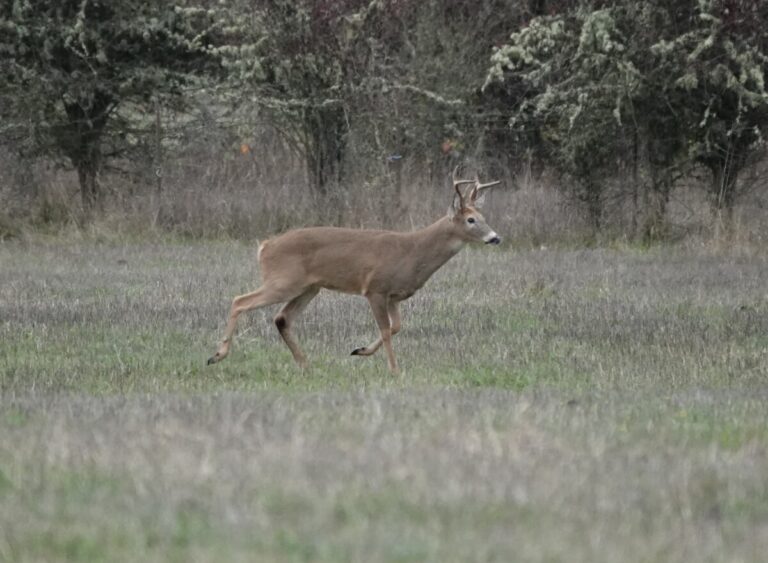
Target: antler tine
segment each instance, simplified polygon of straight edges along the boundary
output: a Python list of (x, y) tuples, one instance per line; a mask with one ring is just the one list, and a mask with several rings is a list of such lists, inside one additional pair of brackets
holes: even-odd
[(486, 183), (480, 183), (477, 173), (474, 181), (475, 185), (470, 193), (470, 201), (474, 202), (477, 198), (481, 190), (489, 188), (497, 185), (501, 183), (501, 181), (494, 181)]
[(453, 186), (459, 198), (460, 202), (462, 208), (465, 207), (465, 198), (460, 189), (459, 190), (459, 186), (465, 184), (470, 184), (475, 182), (475, 180), (458, 179), (457, 175), (459, 168), (458, 164), (454, 169), (452, 174), (452, 178)]
[(482, 184), (478, 182), (475, 189), (479, 192), (480, 190), (492, 187), (500, 184), (502, 182), (500, 181), (493, 181), (491, 182)]

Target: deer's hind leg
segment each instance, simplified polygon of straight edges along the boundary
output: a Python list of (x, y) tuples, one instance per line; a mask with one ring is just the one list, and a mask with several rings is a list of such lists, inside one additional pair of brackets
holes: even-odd
[(307, 361), (305, 357), (290, 331), (292, 322), (306, 307), (319, 292), (319, 287), (311, 287), (288, 302), (278, 313), (274, 319), (275, 324), (281, 336), (285, 343), (289, 348), (296, 362), (303, 368), (307, 366)]
[(295, 298), (303, 292), (306, 288), (287, 288), (266, 283), (253, 292), (236, 297), (233, 301), (224, 335), (216, 353), (207, 361), (208, 365), (217, 363), (227, 356), (235, 333), (239, 314), (277, 303), (285, 302)]

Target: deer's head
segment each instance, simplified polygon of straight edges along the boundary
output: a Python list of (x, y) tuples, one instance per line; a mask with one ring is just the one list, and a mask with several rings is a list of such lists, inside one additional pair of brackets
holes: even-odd
[[(487, 223), (484, 217), (479, 211), (484, 199), (482, 191), (488, 188), (498, 185), (499, 181), (480, 183), (477, 177), (473, 180), (461, 180), (456, 177), (457, 170), (454, 170), (453, 179), (455, 194), (449, 213), (452, 223), (462, 240), (469, 242), (482, 242), (488, 244), (498, 244), (502, 241), (497, 234)], [(474, 184), (466, 192), (462, 194), (461, 186), (467, 184)]]

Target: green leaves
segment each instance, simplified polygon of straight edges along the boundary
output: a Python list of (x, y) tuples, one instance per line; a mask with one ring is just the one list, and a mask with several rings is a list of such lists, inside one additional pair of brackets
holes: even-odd
[[(57, 2), (38, 1), (6, 3), (0, 7), (0, 52), (5, 54), (0, 63), (0, 74), (5, 80), (0, 86), (0, 114), (9, 124), (4, 131), (24, 138), (24, 143), (16, 143), (28, 153), (63, 158), (80, 172), (81, 191), (91, 193), (83, 202), (98, 196), (98, 172), (101, 165), (101, 144), (109, 142), (118, 156), (126, 147), (125, 124), (132, 121), (133, 114), (120, 112), (127, 104), (165, 97), (178, 98), (184, 85), (217, 69), (219, 63), (208, 47), (215, 41), (216, 14), (182, 2), (175, 7), (163, 1), (116, 0), (109, 2), (61, 0)], [(113, 130), (112, 123), (121, 124)]]
[[(765, 72), (768, 67), (767, 38), (762, 26), (750, 23), (756, 18), (760, 21), (759, 4), (747, 2), (725, 8), (718, 2), (691, 0), (680, 2), (649, 0), (642, 2), (615, 2), (607, 9), (599, 3), (587, 3), (558, 14), (532, 19), (528, 26), (511, 34), (508, 42), (493, 54), (485, 83), (519, 84), (524, 94), (508, 108), (512, 129), (538, 132), (537, 136), (520, 139), (532, 144), (542, 157), (561, 171), (594, 189), (600, 168), (637, 156), (640, 145), (646, 147), (651, 190), (669, 193), (677, 171), (702, 162), (733, 184), (742, 165), (763, 141), (760, 132), (768, 126), (768, 95), (765, 89)], [(634, 150), (621, 140), (634, 137)]]
[(562, 50), (563, 44), (573, 38), (566, 33), (565, 23), (561, 18), (542, 17), (533, 19), (528, 26), (510, 36), (510, 42), (496, 49), (491, 58), (491, 66), (485, 83), (484, 88), (494, 81), (503, 82), (507, 72), (520, 72), (526, 74), (526, 79), (536, 86), (540, 86), (542, 81), (553, 68), (552, 64), (553, 60)]

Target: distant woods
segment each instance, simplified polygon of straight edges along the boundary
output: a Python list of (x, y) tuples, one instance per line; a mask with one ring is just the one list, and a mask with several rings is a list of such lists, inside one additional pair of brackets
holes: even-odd
[[(206, 189), (212, 201), (228, 182), (248, 182), (256, 196), (292, 184), (316, 204), (339, 209), (366, 188), (366, 200), (401, 198), (404, 181), (444, 187), (446, 172), (456, 165), (496, 176), (545, 175), (567, 200), (577, 205), (593, 232), (617, 226), (611, 210), (621, 206), (620, 232), (642, 241), (664, 236), (671, 193), (681, 185), (691, 186), (708, 202), (713, 222), (730, 231), (734, 208), (745, 193), (762, 187), (754, 172), (764, 159), (768, 106), (765, 79), (768, 62), (768, 2), (760, 0), (672, 0), (571, 2), (562, 0), (248, 0), (166, 2), (162, 0), (3, 0), (0, 4), (0, 178), (15, 189), (0, 191), (40, 207), (46, 198), (40, 168), (75, 170), (79, 215), (87, 221), (115, 201), (155, 193), (158, 221), (171, 216), (176, 203), (167, 186), (190, 184), (178, 171), (206, 161)], [(235, 180), (230, 166), (212, 169), (213, 163), (249, 157), (250, 167)]]

